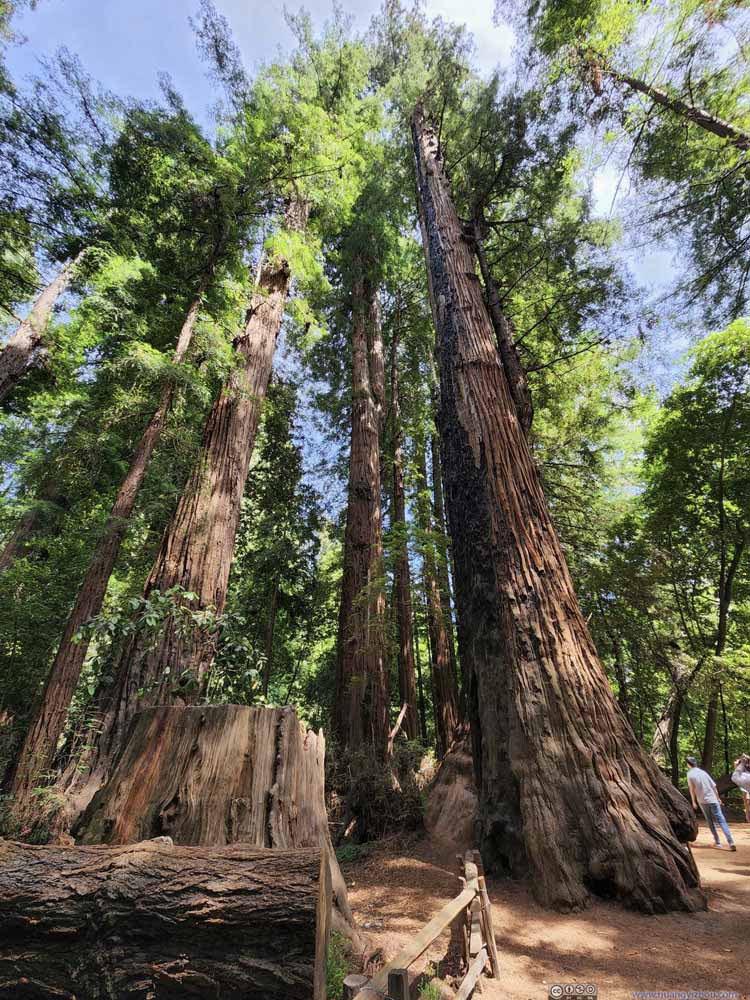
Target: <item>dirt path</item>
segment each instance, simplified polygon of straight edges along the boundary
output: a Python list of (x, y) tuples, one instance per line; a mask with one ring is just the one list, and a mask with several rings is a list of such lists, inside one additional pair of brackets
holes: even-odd
[[(503, 970), (499, 984), (486, 979), (483, 997), (501, 1000), (544, 1000), (552, 983), (595, 983), (600, 999), (631, 1000), (635, 992), (729, 992), (744, 1000), (750, 999), (750, 824), (733, 823), (733, 830), (738, 849), (736, 853), (712, 849), (710, 836), (703, 827), (693, 848), (711, 908), (705, 913), (648, 917), (625, 911), (608, 902), (596, 902), (583, 914), (563, 915), (540, 909), (522, 884), (501, 881), (490, 884), (497, 941)], [(455, 853), (426, 839), (396, 850), (382, 849), (345, 870), (354, 915), (389, 958), (458, 890)], [(447, 933), (413, 970), (420, 972), (428, 960), (436, 964), (446, 955)]]

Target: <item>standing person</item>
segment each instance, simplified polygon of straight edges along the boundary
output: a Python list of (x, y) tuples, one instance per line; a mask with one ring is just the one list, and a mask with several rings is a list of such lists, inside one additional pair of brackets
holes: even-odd
[(750, 755), (746, 754), (742, 754), (734, 763), (734, 770), (731, 776), (732, 781), (740, 788), (743, 798), (744, 812), (746, 821), (750, 823)]
[(719, 848), (720, 844), (716, 823), (721, 827), (731, 851), (737, 851), (730, 830), (723, 813), (717, 787), (713, 779), (708, 773), (697, 766), (697, 759), (693, 756), (687, 756), (686, 761), (689, 766), (687, 777), (693, 808), (700, 806), (714, 839), (714, 847)]

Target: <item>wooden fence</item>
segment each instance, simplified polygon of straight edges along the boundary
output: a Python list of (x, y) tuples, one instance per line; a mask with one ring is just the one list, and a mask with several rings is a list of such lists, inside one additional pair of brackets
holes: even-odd
[(467, 851), (463, 856), (457, 855), (462, 872), (462, 890), (459, 895), (445, 904), (440, 910), (398, 954), (372, 977), (353, 975), (345, 979), (343, 1000), (384, 1000), (409, 1000), (409, 969), (451, 924), (461, 916), (462, 954), (467, 971), (458, 991), (457, 1000), (467, 1000), (474, 989), (489, 960), (492, 977), (499, 977), (499, 967), (490, 902), (479, 852)]

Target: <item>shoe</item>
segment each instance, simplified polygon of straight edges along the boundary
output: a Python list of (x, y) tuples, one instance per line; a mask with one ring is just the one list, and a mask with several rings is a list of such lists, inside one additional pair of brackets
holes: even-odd
[(715, 842), (712, 846), (716, 849), (722, 849), (721, 845), (719, 842)]
[(733, 852), (736, 852), (737, 848), (735, 844), (731, 844), (733, 845), (729, 845), (729, 850)]

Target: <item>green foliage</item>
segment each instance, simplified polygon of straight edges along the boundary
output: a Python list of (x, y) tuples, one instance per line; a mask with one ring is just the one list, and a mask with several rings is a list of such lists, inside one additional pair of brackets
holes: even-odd
[[(678, 277), (678, 288), (690, 305), (697, 302), (711, 320), (741, 317), (747, 308), (750, 252), (747, 235), (750, 203), (746, 181), (750, 144), (739, 145), (691, 118), (677, 101), (727, 123), (747, 137), (750, 127), (748, 44), (750, 25), (744, 5), (731, 2), (707, 3), (689, 0), (635, 2), (614, 0), (573, 0), (565, 3), (536, 1), (516, 4), (541, 51), (553, 59), (552, 75), (565, 70), (580, 114), (589, 114), (592, 121), (606, 125), (605, 141), (618, 144), (623, 171), (633, 171), (639, 179), (638, 211), (629, 228), (641, 237), (643, 227), (656, 239), (673, 242), (677, 236), (687, 247), (691, 266)], [(642, 88), (657, 88), (672, 105), (667, 107)]]
[(353, 864), (371, 855), (377, 846), (377, 842), (354, 843), (345, 843), (336, 849), (336, 857), (340, 864)]
[[(85, 693), (92, 698), (99, 685), (110, 685), (115, 679), (107, 673), (119, 649), (135, 636), (147, 638), (143, 648), (156, 649), (167, 628), (180, 640), (200, 633), (216, 658), (216, 668), (203, 695), (206, 701), (213, 703), (229, 702), (252, 705), (259, 693), (259, 674), (255, 652), (245, 633), (246, 620), (230, 613), (218, 614), (212, 607), (196, 607), (197, 595), (177, 586), (163, 592), (153, 589), (145, 596), (130, 598), (116, 610), (96, 615), (76, 637), (76, 641), (88, 640), (95, 651), (90, 660)], [(194, 695), (198, 690), (198, 679), (178, 663), (163, 663), (160, 677), (154, 680), (153, 687), (161, 686), (168, 677), (167, 689)], [(149, 691), (141, 690), (139, 696), (147, 695)]]
[(693, 648), (710, 647), (716, 628), (716, 598), (734, 555), (741, 561), (746, 543), (750, 505), (750, 452), (747, 439), (750, 432), (750, 322), (738, 320), (724, 331), (705, 338), (693, 353), (693, 363), (686, 380), (669, 395), (647, 439), (647, 487), (644, 499), (650, 518), (649, 527), (681, 578), (690, 582), (689, 605), (691, 609)]
[[(420, 1000), (440, 1000), (440, 992), (439, 987), (431, 982), (427, 981), (420, 986), (418, 996)], [(425, 976), (429, 975), (426, 971)]]
[(334, 930), (330, 936), (326, 960), (326, 995), (329, 1000), (339, 1000), (343, 993), (344, 980), (350, 971), (349, 954), (346, 939)]

